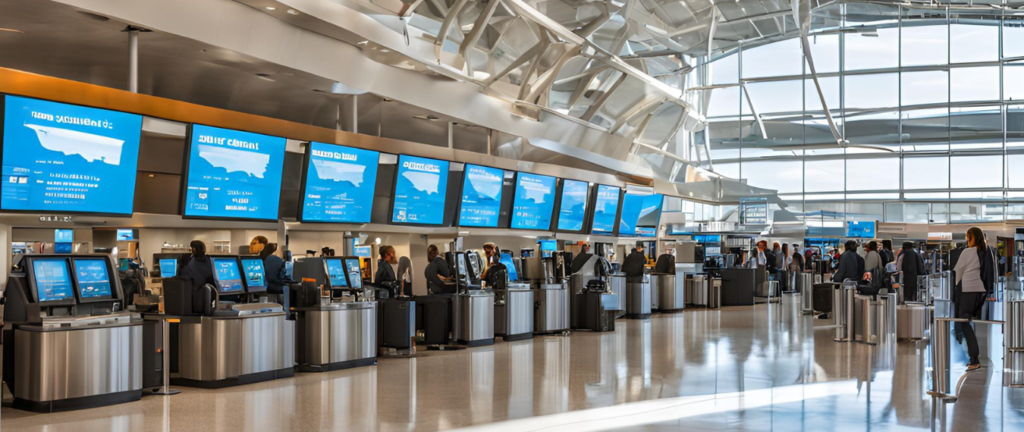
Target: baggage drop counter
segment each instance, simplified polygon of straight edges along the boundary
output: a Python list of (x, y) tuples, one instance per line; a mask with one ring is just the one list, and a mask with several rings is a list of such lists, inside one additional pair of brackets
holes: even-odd
[(285, 314), (277, 304), (270, 310), (232, 316), (181, 316), (176, 332), (172, 331), (172, 346), (178, 347), (172, 355), (171, 384), (205, 388), (220, 388), (290, 377), (294, 375), (294, 321), (285, 321)]
[(494, 293), (477, 290), (472, 290), (453, 296), (453, 330), (455, 342), (472, 346), (494, 345)]
[(352, 302), (348, 303), (335, 303), (307, 308), (297, 308), (296, 341), (296, 358), (300, 372), (316, 372), (336, 370), (377, 364), (377, 346), (377, 308), (375, 302)]

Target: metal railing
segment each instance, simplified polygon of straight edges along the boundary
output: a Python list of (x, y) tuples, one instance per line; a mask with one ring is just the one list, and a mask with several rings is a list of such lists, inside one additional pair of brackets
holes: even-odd
[[(966, 374), (959, 380), (955, 394), (951, 392), (950, 381), (950, 343), (951, 323), (969, 323), (993, 325), (1004, 325), (1005, 321), (981, 320), (971, 320), (963, 318), (936, 317), (932, 323), (931, 333), (932, 341), (932, 390), (927, 392), (931, 396), (950, 402), (956, 401), (959, 390), (963, 383)], [(1009, 358), (1004, 353), (1004, 359)], [(1004, 349), (1006, 344), (1004, 339)]]

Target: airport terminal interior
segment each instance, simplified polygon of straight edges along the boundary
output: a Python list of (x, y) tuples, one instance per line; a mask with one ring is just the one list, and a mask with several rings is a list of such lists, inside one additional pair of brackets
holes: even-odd
[(0, 0), (0, 428), (3, 432), (184, 431), (521, 432), (730, 431), (1024, 431), (1024, 0)]

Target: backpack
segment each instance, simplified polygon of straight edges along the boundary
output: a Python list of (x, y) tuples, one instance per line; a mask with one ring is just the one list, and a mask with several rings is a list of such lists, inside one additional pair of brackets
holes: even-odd
[(979, 248), (978, 253), (980, 268), (981, 279), (987, 293), (991, 294), (994, 290), (994, 282), (993, 260), (988, 250), (980, 250)]

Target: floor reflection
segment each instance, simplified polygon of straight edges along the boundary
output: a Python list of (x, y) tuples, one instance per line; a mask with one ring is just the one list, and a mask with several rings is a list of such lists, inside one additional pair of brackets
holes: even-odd
[[(872, 345), (834, 342), (831, 322), (800, 314), (799, 297), (783, 296), (780, 303), (718, 310), (696, 309), (654, 316), (648, 320), (619, 320), (613, 333), (576, 332), (570, 336), (549, 336), (458, 351), (422, 353), (415, 358), (381, 358), (378, 366), (319, 374), (299, 374), (294, 378), (222, 390), (183, 389), (184, 393), (170, 397), (148, 397), (136, 403), (42, 416), (5, 407), (0, 410), (0, 428), (4, 431), (254, 431), (277, 430), (427, 431), (458, 429), (489, 431), (749, 430), (763, 431), (930, 430), (931, 401), (924, 392), (930, 387), (931, 355), (928, 341), (890, 341)], [(938, 407), (936, 429), (953, 431), (1024, 430), (1024, 390), (1002, 386), (1002, 333), (997, 329), (978, 328), (988, 367), (967, 377), (958, 403)], [(967, 357), (953, 339), (952, 382), (961, 376)]]

